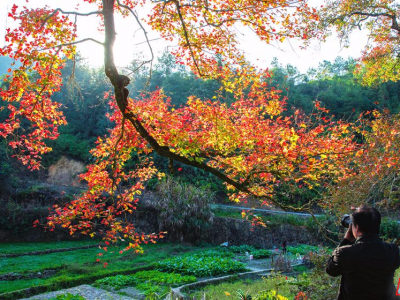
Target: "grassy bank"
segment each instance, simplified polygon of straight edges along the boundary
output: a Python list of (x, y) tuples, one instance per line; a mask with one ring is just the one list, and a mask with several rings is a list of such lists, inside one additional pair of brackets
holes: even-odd
[(81, 240), (77, 241), (69, 241), (47, 242), (32, 242), (26, 243), (28, 242), (4, 243), (0, 243), (0, 255), (9, 254), (19, 254), (31, 252), (36, 251), (41, 251), (62, 249), (71, 248), (76, 248), (85, 246), (98, 245), (100, 244), (100, 241), (94, 240)]

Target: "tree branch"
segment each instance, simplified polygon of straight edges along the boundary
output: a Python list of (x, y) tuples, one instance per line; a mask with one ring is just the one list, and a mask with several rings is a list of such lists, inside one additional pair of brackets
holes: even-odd
[(90, 41), (94, 42), (100, 45), (105, 46), (105, 44), (92, 38), (85, 38), (85, 39), (68, 43), (66, 43), (58, 45), (51, 47), (38, 50), (39, 51), (43, 51), (56, 48), (60, 48), (68, 46), (74, 45), (85, 42)]
[(192, 58), (196, 68), (198, 72), (201, 77), (204, 77), (204, 73), (203, 75), (195, 58), (194, 54), (189, 38), (187, 30), (182, 14), (181, 14), (179, 1), (177, 1), (175, 0), (174, 2), (177, 9), (177, 12), (182, 25), (182, 29), (183, 29), (186, 42), (190, 52), (190, 54)]
[[(206, 171), (214, 175), (235, 188), (239, 191), (253, 196), (258, 199), (268, 198), (279, 207), (286, 210), (290, 209), (297, 210), (302, 210), (280, 203), (267, 194), (261, 195), (257, 195), (252, 192), (248, 185), (231, 178), (226, 174), (211, 166), (207, 165), (207, 163), (196, 160), (197, 157), (193, 158), (182, 156), (174, 152), (167, 146), (161, 146), (157, 141), (142, 124), (139, 120), (138, 116), (127, 108), (127, 94), (124, 93), (128, 78), (119, 74), (114, 62), (113, 47), (116, 36), (114, 17), (114, 4), (120, 0), (102, 0), (103, 4), (103, 9), (105, 32), (104, 52), (105, 72), (114, 87), (115, 97), (118, 107), (124, 118), (130, 122), (139, 134), (152, 148), (159, 155)], [(188, 43), (189, 41), (187, 30), (180, 11), (179, 3), (175, 0), (174, 1), (177, 7), (178, 13), (185, 33), (185, 37)], [(193, 59), (195, 53), (191, 52)], [(190, 42), (188, 45), (191, 50)]]
[(371, 13), (359, 11), (354, 11), (356, 12), (351, 12), (350, 14), (341, 16), (335, 19), (344, 19), (347, 15), (347, 17), (356, 16), (363, 16), (367, 17), (365, 19), (369, 18), (370, 17), (386, 17), (391, 19), (392, 20), (392, 24), (391, 29), (393, 29), (399, 32), (400, 32), (400, 28), (398, 24), (396, 14), (384, 13)]
[(88, 16), (96, 14), (97, 15), (102, 15), (103, 13), (103, 11), (97, 11), (86, 13), (73, 12), (63, 11), (62, 9), (58, 8), (57, 8), (43, 21), (41, 26), (40, 29), (42, 29), (45, 24), (50, 19), (55, 15), (58, 13), (56, 12), (60, 12), (63, 14), (68, 14), (66, 15), (72, 14), (78, 16)]
[(143, 62), (140, 67), (147, 63), (150, 63), (150, 73), (149, 75), (151, 79), (152, 70), (152, 66), (154, 58), (154, 54), (147, 33), (140, 20), (136, 14), (129, 6), (121, 4), (119, 0), (117, 0), (118, 5), (121, 7), (126, 9), (130, 11), (130, 12), (134, 17), (141, 28), (145, 36), (145, 38), (151, 54), (151, 59), (147, 61), (143, 61)]
[(233, 186), (238, 190), (250, 194), (252, 194), (248, 188), (242, 184), (230, 178), (223, 173), (205, 164), (192, 159), (187, 158), (179, 155), (173, 152), (166, 146), (162, 146), (154, 139), (137, 118), (132, 112), (126, 113), (126, 118), (128, 119), (138, 132), (150, 145), (159, 155), (168, 158), (184, 163), (184, 164), (193, 166), (211, 173), (229, 184)]

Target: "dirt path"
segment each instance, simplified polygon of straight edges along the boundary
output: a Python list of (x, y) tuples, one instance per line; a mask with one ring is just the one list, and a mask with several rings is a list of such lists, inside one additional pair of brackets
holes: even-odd
[(247, 261), (246, 262), (247, 268), (251, 270), (252, 271), (257, 271), (271, 268), (271, 260), (270, 258), (266, 258), (264, 259), (255, 259)]

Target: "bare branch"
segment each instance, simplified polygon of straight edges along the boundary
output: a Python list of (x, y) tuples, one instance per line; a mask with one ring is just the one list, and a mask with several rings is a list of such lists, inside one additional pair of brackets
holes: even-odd
[(61, 10), (63, 9), (57, 8), (44, 20), (40, 28), (41, 30), (43, 27), (47, 22), (50, 19), (55, 15), (58, 13), (56, 12), (60, 12), (63, 14), (67, 14), (67, 15), (71, 14), (77, 16), (83, 16), (98, 15), (102, 15), (103, 13), (103, 11), (95, 11), (87, 13), (71, 12)]
[(338, 242), (334, 240), (329, 237), (328, 237), (327, 233), (330, 233), (336, 235), (338, 234), (334, 232), (325, 227), (317, 218), (311, 210), (307, 210), (307, 211), (312, 217), (317, 225), (318, 226), (323, 230), (323, 234), (325, 237), (325, 238), (334, 243), (336, 243)]
[(87, 38), (85, 39), (73, 42), (67, 43), (62, 44), (51, 47), (38, 50), (39, 51), (43, 51), (51, 49), (64, 47), (74, 45), (85, 42), (90, 41), (94, 42), (103, 46), (105, 45), (105, 44), (92, 38)]
[(390, 18), (392, 18), (396, 16), (386, 13), (369, 13), (357, 11), (353, 12), (352, 12), (347, 16), (360, 15), (370, 17), (377, 17), (384, 16)]
[(342, 20), (346, 17), (359, 16), (363, 16), (365, 17), (356, 24), (353, 25), (359, 27), (361, 21), (364, 21), (371, 17), (375, 18), (380, 17), (386, 17), (392, 20), (391, 30), (392, 29), (393, 29), (399, 32), (400, 32), (400, 27), (397, 21), (397, 17), (395, 13), (389, 13), (385, 12), (379, 13), (374, 13), (358, 11), (354, 11), (347, 15), (343, 15), (338, 17), (333, 20), (333, 22), (337, 20)]
[(121, 7), (126, 9), (130, 11), (130, 12), (134, 17), (141, 28), (144, 34), (146, 39), (146, 44), (147, 42), (151, 55), (151, 59), (142, 63), (140, 67), (147, 63), (150, 63), (150, 74), (149, 76), (151, 77), (152, 70), (152, 66), (154, 59), (154, 55), (153, 50), (151, 46), (150, 41), (148, 37), (147, 32), (140, 21), (139, 17), (137, 15), (129, 6), (121, 4), (119, 0), (117, 0), (118, 5)]

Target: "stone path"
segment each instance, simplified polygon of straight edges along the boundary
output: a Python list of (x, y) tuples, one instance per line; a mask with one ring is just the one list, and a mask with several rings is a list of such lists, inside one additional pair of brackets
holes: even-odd
[(89, 285), (83, 285), (71, 288), (47, 293), (34, 296), (27, 298), (21, 300), (42, 300), (54, 298), (58, 295), (63, 294), (70, 293), (74, 295), (78, 294), (82, 296), (88, 300), (139, 300), (139, 298), (135, 298), (131, 296), (127, 296), (118, 294), (114, 292), (110, 292), (105, 290), (93, 287)]

